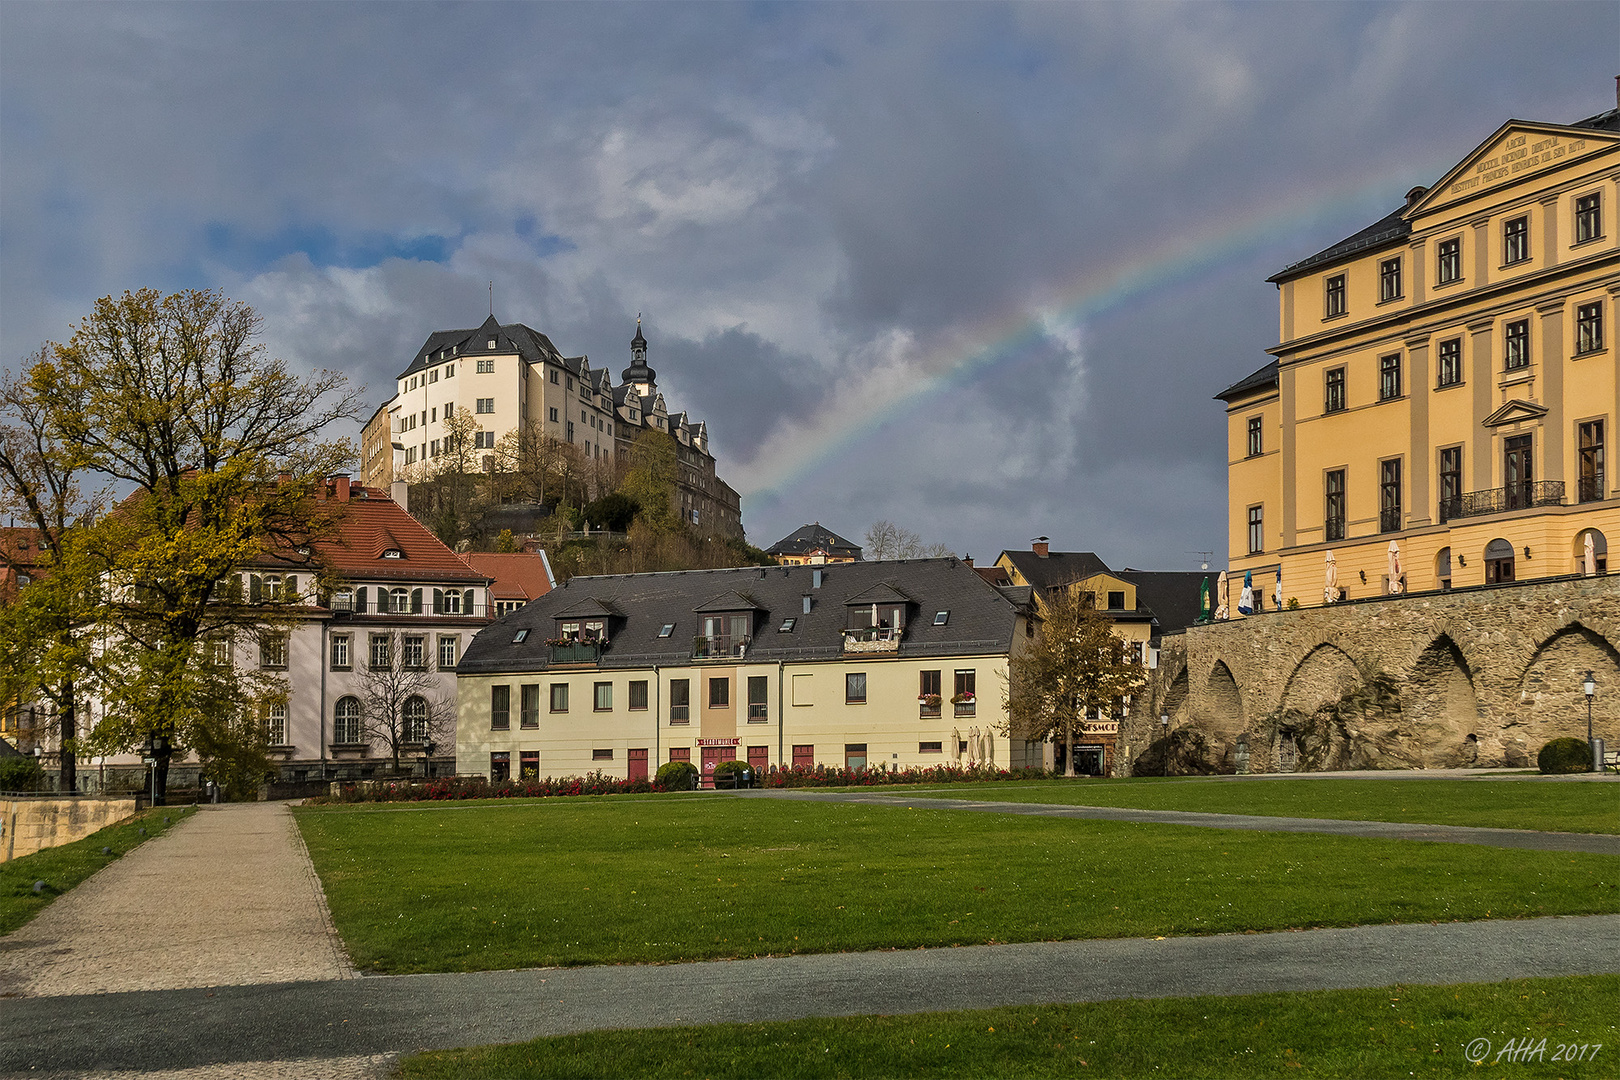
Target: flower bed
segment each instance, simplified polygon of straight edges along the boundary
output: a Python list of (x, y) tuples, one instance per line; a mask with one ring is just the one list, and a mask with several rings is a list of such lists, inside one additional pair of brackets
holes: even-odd
[(871, 786), (1052, 779), (1062, 775), (1042, 768), (1004, 769), (987, 764), (959, 765), (940, 764), (924, 767), (851, 769), (847, 767), (827, 766), (773, 768), (761, 777), (760, 786), (768, 788)]

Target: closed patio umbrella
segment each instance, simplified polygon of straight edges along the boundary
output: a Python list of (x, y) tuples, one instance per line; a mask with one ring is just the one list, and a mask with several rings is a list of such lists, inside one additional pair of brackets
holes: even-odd
[(1595, 542), (1593, 533), (1589, 529), (1584, 538), (1584, 545), (1583, 572), (1586, 577), (1596, 576)]
[(1337, 586), (1337, 579), (1336, 560), (1330, 549), (1325, 556), (1324, 604), (1330, 604), (1336, 602), (1339, 597), (1339, 590)]
[(1403, 590), (1401, 558), (1397, 542), (1391, 541), (1388, 548), (1388, 594), (1393, 595), (1399, 595)]
[(962, 740), (959, 728), (953, 728), (951, 735), (952, 740), (951, 749), (951, 753), (954, 760), (959, 762), (961, 758), (961, 752)]
[(1209, 621), (1211, 614), (1211, 594), (1209, 577), (1205, 576), (1201, 582), (1199, 593), (1199, 621)]
[(1252, 571), (1246, 570), (1238, 604), (1238, 611), (1245, 616), (1252, 614), (1254, 609), (1254, 598), (1252, 578)]
[(1279, 568), (1274, 591), (1274, 599), (1277, 610), (1282, 610), (1283, 606), (1283, 590), (1281, 573)]
[(1230, 619), (1230, 589), (1227, 572), (1222, 570), (1217, 580), (1217, 592), (1218, 606), (1214, 616), (1217, 621)]

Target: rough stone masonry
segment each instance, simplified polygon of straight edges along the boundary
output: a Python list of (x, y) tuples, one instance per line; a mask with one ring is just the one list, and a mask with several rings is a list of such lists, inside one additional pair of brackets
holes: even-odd
[[(1620, 576), (1542, 580), (1445, 593), (1430, 593), (1276, 612), (1191, 628), (1166, 638), (1143, 707), (1133, 707), (1122, 729), (1122, 764), (1138, 774), (1236, 772), (1323, 771), (1376, 768), (1520, 767), (1533, 765), (1540, 747), (1557, 736), (1586, 737), (1585, 672), (1592, 671), (1598, 688), (1592, 707), (1594, 734), (1614, 747), (1620, 735)], [(1171, 716), (1168, 733), (1161, 728), (1161, 712)]]

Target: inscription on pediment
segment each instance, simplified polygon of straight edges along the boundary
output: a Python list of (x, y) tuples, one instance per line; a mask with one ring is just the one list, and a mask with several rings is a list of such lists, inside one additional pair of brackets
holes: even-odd
[(1459, 195), (1490, 187), (1524, 171), (1584, 153), (1595, 146), (1589, 139), (1544, 134), (1512, 133), (1492, 147), (1447, 189), (1448, 194)]

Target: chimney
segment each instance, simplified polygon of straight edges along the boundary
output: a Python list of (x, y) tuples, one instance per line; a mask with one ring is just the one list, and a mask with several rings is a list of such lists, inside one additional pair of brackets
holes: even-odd
[(1045, 536), (1035, 538), (1032, 542), (1032, 550), (1035, 555), (1040, 558), (1047, 558), (1049, 555), (1049, 538)]
[(408, 511), (409, 507), (409, 484), (403, 480), (394, 480), (390, 487), (390, 497), (403, 509)]
[(974, 564), (971, 554), (965, 554), (962, 560), (967, 567), (972, 568)]
[(348, 502), (350, 498), (350, 476), (346, 474), (337, 474), (333, 479), (334, 497), (337, 502)]

